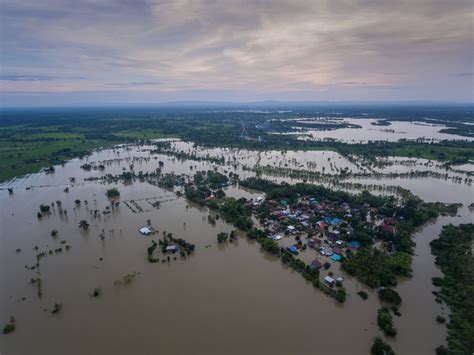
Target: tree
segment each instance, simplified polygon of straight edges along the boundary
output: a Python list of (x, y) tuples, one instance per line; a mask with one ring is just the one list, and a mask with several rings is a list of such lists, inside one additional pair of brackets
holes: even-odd
[(396, 305), (400, 304), (402, 300), (398, 293), (395, 290), (387, 288), (382, 288), (378, 291), (378, 295), (381, 300), (387, 302), (392, 303)]
[(106, 196), (110, 198), (119, 197), (120, 195), (120, 193), (118, 189), (116, 188), (109, 188), (111, 189), (107, 189), (106, 194)]
[(81, 228), (85, 230), (87, 230), (89, 227), (89, 223), (85, 220), (81, 220), (79, 223), (79, 228)]
[(391, 315), (389, 310), (385, 307), (384, 307), (378, 310), (377, 320), (377, 323), (380, 329), (383, 330), (385, 335), (393, 337), (397, 334), (397, 331), (393, 324), (393, 319)]
[(336, 301), (340, 303), (344, 303), (346, 299), (346, 292), (345, 288), (339, 288), (336, 290), (335, 297)]
[(45, 205), (41, 204), (40, 207), (41, 214), (42, 213), (49, 213), (50, 211), (50, 207), (49, 205)]
[(380, 337), (376, 337), (372, 346), (370, 351), (372, 355), (395, 355), (395, 353), (392, 349), (389, 344), (385, 343)]

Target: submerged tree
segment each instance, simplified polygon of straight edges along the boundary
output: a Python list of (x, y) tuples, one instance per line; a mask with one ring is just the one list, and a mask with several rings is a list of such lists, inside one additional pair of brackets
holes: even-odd
[(106, 194), (106, 196), (110, 198), (119, 197), (120, 195), (120, 193), (118, 189), (116, 188), (110, 188), (112, 189), (107, 189)]
[(86, 230), (89, 228), (89, 223), (85, 220), (81, 220), (79, 223), (79, 228)]

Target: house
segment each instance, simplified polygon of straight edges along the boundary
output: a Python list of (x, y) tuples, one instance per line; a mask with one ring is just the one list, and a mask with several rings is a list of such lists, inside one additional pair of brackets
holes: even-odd
[(333, 247), (332, 250), (333, 253), (341, 255), (342, 253), (341, 249), (337, 247)]
[(308, 245), (313, 248), (314, 248), (321, 244), (322, 242), (323, 241), (318, 238), (314, 237), (312, 238), (308, 241)]
[(174, 246), (167, 246), (166, 248), (166, 252), (170, 252), (175, 253), (177, 251), (177, 247), (173, 245)]
[(282, 237), (281, 235), (276, 235), (271, 238), (275, 241), (278, 241), (283, 238)]
[(325, 277), (324, 278), (324, 282), (330, 286), (332, 286), (333, 285), (335, 281), (332, 277), (328, 276), (327, 276)]
[(361, 247), (361, 243), (357, 241), (352, 241), (348, 243), (349, 250), (350, 249), (359, 249)]
[(320, 230), (324, 230), (326, 226), (326, 225), (323, 221), (319, 221), (315, 224), (317, 224)]
[(322, 268), (322, 263), (316, 259), (312, 261), (310, 265), (310, 268), (318, 270)]
[(142, 235), (148, 235), (152, 233), (151, 229), (145, 226), (145, 227), (140, 228), (139, 231)]
[(340, 261), (342, 257), (340, 256), (342, 255), (336, 254), (332, 254), (330, 258), (335, 261)]
[(395, 232), (396, 231), (394, 226), (386, 223), (384, 223), (383, 228), (384, 231), (389, 233), (394, 234)]
[(288, 245), (287, 250), (290, 251), (292, 253), (297, 253), (297, 247), (293, 245), (289, 246)]

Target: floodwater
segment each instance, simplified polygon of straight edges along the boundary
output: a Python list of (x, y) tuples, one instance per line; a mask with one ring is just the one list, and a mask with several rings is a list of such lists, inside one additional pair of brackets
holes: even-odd
[[(167, 190), (139, 181), (129, 184), (111, 184), (120, 190), (121, 205), (109, 214), (92, 219), (90, 210), (103, 210), (111, 204), (104, 192), (112, 186), (96, 181), (84, 181), (84, 178), (119, 173), (133, 163), (136, 171), (154, 171), (160, 160), (164, 162), (163, 172), (193, 174), (195, 170), (212, 169), (215, 165), (207, 161), (179, 161), (172, 156), (152, 155), (144, 146), (100, 151), (83, 160), (75, 159), (50, 174), (36, 174), (4, 184), (15, 188), (13, 195), (0, 189), (0, 322), (6, 323), (11, 315), (15, 315), (17, 328), (12, 334), (0, 337), (0, 354), (145, 354), (154, 353), (177, 354), (367, 354), (374, 336), (381, 334), (376, 325), (376, 314), (380, 304), (375, 293), (348, 276), (344, 284), (349, 294), (346, 304), (340, 305), (311, 286), (299, 275), (259, 249), (258, 244), (241, 236), (233, 243), (217, 245), (217, 232), (233, 230), (231, 226), (219, 219), (214, 227), (207, 222), (208, 209), (192, 205)], [(416, 237), (417, 244), (413, 278), (401, 282), (398, 288), (403, 298), (402, 317), (395, 320), (400, 334), (392, 342), (395, 350), (402, 354), (432, 354), (435, 347), (444, 342), (445, 328), (434, 321), (442, 311), (432, 295), (431, 277), (439, 272), (434, 265), (428, 244), (445, 223), (473, 220), (471, 212), (465, 207), (459, 217), (444, 217), (423, 229)], [(148, 263), (146, 249), (164, 230), (197, 246), (195, 254), (184, 260), (179, 256), (168, 263)], [(435, 200), (472, 202), (472, 187), (466, 184), (451, 184), (461, 190), (452, 198), (450, 190), (436, 192)], [(64, 246), (63, 239), (72, 249), (42, 258), (39, 269), (29, 270), (24, 267), (36, 264), (35, 254)], [(62, 201), (62, 208), (68, 211), (67, 218), (56, 207), (39, 221), (36, 216), (40, 204), (49, 204), (57, 200)], [(228, 196), (252, 198), (257, 193), (236, 187), (227, 187)], [(155, 236), (141, 236), (137, 230), (149, 220), (160, 233)], [(93, 170), (88, 173), (79, 167), (86, 162), (103, 162), (106, 171)], [(38, 276), (38, 270), (42, 279), (43, 296), (39, 299), (34, 285), (29, 284), (30, 279)], [(140, 272), (129, 285), (114, 285), (114, 281), (134, 272)], [(133, 200), (140, 205), (144, 212), (135, 213), (123, 202)], [(91, 222), (89, 231), (81, 231), (77, 224), (82, 218)], [(50, 312), (55, 302), (63, 304), (63, 310), (55, 316)], [(363, 288), (370, 294), (366, 302), (355, 293)], [(236, 169), (242, 177), (254, 174), (239, 165)], [(146, 199), (161, 200), (160, 209), (154, 209)], [(103, 291), (97, 299), (89, 296), (97, 286)], [(403, 180), (386, 179), (377, 183), (396, 184)], [(310, 260), (314, 251), (307, 250), (303, 257)], [(317, 163), (324, 164), (328, 156), (322, 154)], [(216, 166), (221, 171), (233, 169), (228, 165)], [(60, 232), (55, 240), (50, 234), (54, 228)], [(78, 208), (73, 201), (77, 199), (82, 201)], [(70, 183), (69, 177), (76, 177), (76, 183)]]
[(312, 119), (305, 119), (297, 120), (307, 123), (314, 122), (320, 124), (325, 122), (334, 123), (347, 123), (360, 126), (362, 128), (343, 128), (331, 130), (324, 130), (304, 129), (299, 132), (292, 132), (291, 134), (301, 135), (302, 139), (324, 140), (329, 139), (334, 139), (349, 143), (365, 143), (369, 141), (397, 141), (401, 139), (414, 140), (418, 139), (439, 141), (440, 140), (467, 140), (472, 141), (474, 138), (439, 132), (447, 126), (440, 124), (430, 124), (422, 122), (410, 121), (391, 121), (390, 126), (384, 126), (372, 125), (379, 120), (377, 119), (345, 118), (341, 120), (337, 120), (314, 118)]

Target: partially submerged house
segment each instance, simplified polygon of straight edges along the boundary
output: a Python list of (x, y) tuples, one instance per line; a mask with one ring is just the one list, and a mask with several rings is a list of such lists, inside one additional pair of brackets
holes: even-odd
[(326, 276), (324, 277), (324, 281), (327, 285), (331, 286), (333, 285), (335, 281), (332, 277), (328, 276)]
[(139, 230), (139, 232), (143, 235), (148, 235), (152, 233), (152, 230), (148, 227), (144, 226), (146, 227), (141, 227)]

